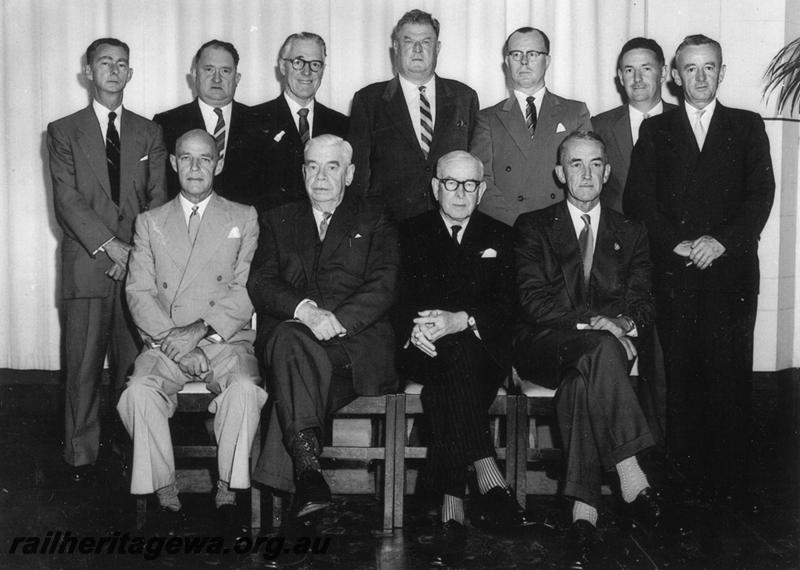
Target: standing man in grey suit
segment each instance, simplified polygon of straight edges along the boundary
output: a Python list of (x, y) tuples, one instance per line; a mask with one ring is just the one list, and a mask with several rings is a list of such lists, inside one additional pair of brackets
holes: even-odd
[(315, 97), (321, 84), (325, 68), (326, 46), (323, 37), (309, 32), (293, 33), (285, 39), (279, 53), (278, 68), (284, 81), (283, 93), (275, 99), (251, 108), (265, 137), (266, 151), (261, 157), (266, 168), (265, 183), (256, 209), (263, 211), (293, 201), (307, 200), (302, 174), (303, 156), (304, 147), (310, 138), (323, 134), (332, 134), (342, 137), (347, 137), (348, 117), (321, 104)]
[(661, 90), (668, 74), (662, 49), (656, 41), (648, 38), (636, 37), (625, 43), (619, 55), (617, 65), (617, 77), (626, 94), (627, 103), (593, 117), (592, 121), (595, 131), (606, 141), (606, 149), (611, 170), (610, 178), (603, 191), (603, 199), (608, 206), (622, 212), (622, 196), (630, 165), (630, 158), (633, 147), (638, 140), (640, 124), (646, 119), (676, 107), (661, 100)]
[(56, 215), (64, 234), (62, 246), (62, 291), (64, 318), (66, 369), (66, 419), (64, 459), (70, 467), (70, 479), (76, 483), (85, 482), (98, 458), (100, 435), (99, 411), (101, 374), (106, 353), (110, 350), (115, 400), (137, 354), (138, 335), (127, 313), (122, 285), (126, 272), (134, 219), (142, 210), (162, 204), (165, 199), (164, 173), (165, 151), (160, 127), (122, 107), (124, 88), (132, 77), (129, 46), (116, 38), (100, 38), (91, 43), (86, 52), (85, 77), (93, 87), (93, 101), (88, 107), (48, 125), (47, 141)]
[(353, 98), (350, 128), (348, 139), (353, 146), (355, 171), (354, 188), (362, 193), (381, 196), (398, 222), (436, 207), (430, 186), (437, 160), (451, 150), (467, 150), (472, 134), (479, 105), (476, 92), (460, 82), (435, 76), (435, 70), (440, 49), (438, 20), (426, 12), (412, 9), (399, 20), (392, 33), (392, 50), (398, 75), (391, 80), (370, 85), (357, 92)]
[(559, 145), (569, 133), (577, 129), (591, 130), (590, 115), (585, 103), (566, 99), (552, 93), (545, 87), (545, 73), (550, 64), (550, 40), (543, 31), (529, 27), (523, 27), (511, 33), (504, 44), (504, 62), (513, 90), (512, 96), (491, 107), (481, 110), (470, 147), (471, 152), (482, 159), (487, 189), (479, 208), (483, 212), (509, 225), (513, 225), (519, 214), (540, 209), (561, 201), (565, 196), (553, 175)]

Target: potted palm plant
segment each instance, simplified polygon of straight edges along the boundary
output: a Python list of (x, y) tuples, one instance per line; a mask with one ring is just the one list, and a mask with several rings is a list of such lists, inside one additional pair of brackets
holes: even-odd
[(764, 89), (765, 97), (778, 89), (777, 112), (781, 113), (785, 108), (790, 114), (795, 108), (800, 112), (800, 37), (785, 46), (774, 56), (765, 72), (766, 85)]

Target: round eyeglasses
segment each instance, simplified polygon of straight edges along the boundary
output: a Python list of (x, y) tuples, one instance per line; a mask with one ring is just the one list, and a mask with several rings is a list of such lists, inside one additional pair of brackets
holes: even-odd
[(460, 181), (450, 178), (437, 179), (440, 183), (448, 192), (455, 192), (461, 186), (466, 193), (475, 193), (482, 181), (474, 180), (468, 180)]
[(305, 68), (306, 64), (312, 72), (319, 72), (322, 68), (324, 66), (324, 62), (319, 60), (307, 60), (297, 57), (292, 59), (284, 58), (283, 57), (283, 61), (287, 61), (291, 63), (292, 68), (296, 71), (301, 71)]

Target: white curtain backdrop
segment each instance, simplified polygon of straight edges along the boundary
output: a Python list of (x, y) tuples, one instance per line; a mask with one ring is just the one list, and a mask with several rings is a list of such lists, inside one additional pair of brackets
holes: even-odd
[[(321, 34), (328, 43), (328, 60), (319, 100), (348, 115), (352, 94), (363, 85), (391, 77), (389, 54), (391, 28), (404, 11), (417, 7), (431, 12), (441, 21), (439, 75), (458, 79), (476, 88), (483, 108), (507, 96), (502, 67), (501, 47), (508, 33), (527, 24), (546, 30), (551, 39), (552, 62), (548, 76), (548, 88), (561, 95), (586, 101), (593, 115), (621, 103), (614, 82), (616, 53), (627, 38), (647, 34), (660, 42), (668, 56), (685, 33), (704, 31), (710, 35), (719, 31), (717, 21), (696, 29), (666, 29), (654, 22), (645, 0), (592, 1), (588, 0), (167, 0), (3, 0), (0, 4), (1, 73), (0, 124), (3, 140), (0, 162), (0, 368), (57, 370), (61, 366), (59, 307), (59, 242), (61, 233), (54, 217), (45, 143), (45, 125), (88, 104), (89, 94), (81, 79), (82, 57), (87, 45), (96, 37), (115, 36), (130, 44), (133, 79), (126, 89), (125, 106), (147, 117), (188, 101), (193, 97), (187, 76), (194, 52), (206, 39), (217, 38), (233, 42), (241, 54), (238, 100), (251, 105), (271, 99), (280, 92), (276, 66), (278, 48), (289, 33), (305, 30)], [(676, 0), (670, 14), (685, 12), (693, 3)], [(720, 2), (706, 2), (705, 12), (719, 14)]]

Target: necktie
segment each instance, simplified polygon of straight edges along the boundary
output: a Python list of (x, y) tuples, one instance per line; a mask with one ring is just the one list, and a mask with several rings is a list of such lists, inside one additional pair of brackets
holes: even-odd
[(199, 228), (200, 222), (200, 218), (198, 210), (199, 206), (193, 206), (188, 222), (188, 233), (189, 239), (191, 244), (194, 244)]
[(320, 241), (324, 241), (332, 214), (331, 212), (323, 212), (323, 218), (319, 226), (319, 233)]
[(705, 113), (705, 109), (696, 111), (695, 115), (695, 119), (692, 126), (697, 142), (699, 148), (702, 152), (702, 150), (706, 136), (706, 131), (704, 127), (701, 119)]
[(307, 143), (310, 137), (310, 130), (308, 121), (307, 116), (310, 110), (306, 108), (302, 108), (297, 112), (299, 116), (299, 132), (301, 140), (303, 147)]
[(432, 114), (430, 104), (425, 94), (426, 88), (425, 86), (419, 86), (420, 98), (420, 123), (421, 129), (420, 133), (421, 147), (426, 158), (428, 157), (431, 147), (433, 128)]
[(638, 142), (638, 139), (641, 126), (641, 122), (648, 119), (651, 116), (647, 113), (643, 113), (643, 116), (642, 121), (637, 124), (634, 131), (632, 134), (632, 141), (634, 145)]
[(454, 245), (459, 246), (458, 235), (459, 233), (462, 228), (462, 226), (458, 225), (453, 225), (452, 227), (451, 225), (452, 239)]
[(225, 141), (226, 135), (225, 122), (223, 116), (222, 109), (215, 107), (214, 111), (218, 118), (217, 121), (214, 132), (214, 136), (220, 161), (224, 160), (225, 148)]
[(582, 254), (584, 280), (584, 284), (588, 287), (593, 258), (594, 240), (591, 225), (591, 217), (587, 214), (585, 214), (580, 217), (585, 224), (579, 235), (579, 243)]
[(525, 116), (526, 120), (526, 124), (529, 132), (532, 139), (534, 138), (535, 131), (537, 123), (537, 110), (535, 104), (535, 97), (531, 96), (526, 98), (527, 106)]
[(109, 120), (106, 135), (106, 151), (107, 165), (112, 199), (115, 204), (119, 205), (120, 195), (120, 138), (114, 122), (117, 115), (115, 112), (109, 112), (108, 117)]

